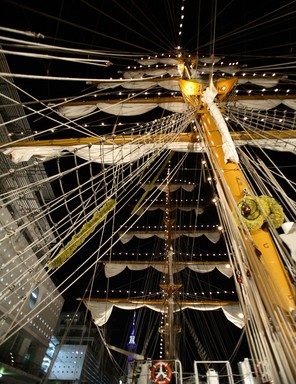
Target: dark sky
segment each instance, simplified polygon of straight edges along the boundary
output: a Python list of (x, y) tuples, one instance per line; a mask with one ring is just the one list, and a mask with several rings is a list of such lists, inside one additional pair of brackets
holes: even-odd
[[(26, 1), (22, 2), (1, 0), (1, 24), (6, 27), (39, 33), (45, 36), (44, 43), (55, 45), (62, 45), (85, 49), (105, 50), (118, 52), (148, 54), (174, 51), (178, 45), (187, 51), (208, 55), (213, 52), (217, 55), (226, 55), (236, 58), (248, 60), (265, 56), (293, 55), (295, 48), (295, 1), (285, 2), (273, 0), (256, 1), (252, 0), (213, 1), (204, 1), (188, 0), (184, 1), (154, 0), (121, 1), (108, 0), (92, 1), (82, 0), (41, 2), (37, 1)], [(53, 75), (62, 70), (60, 62), (44, 61), (39, 68), (40, 73)], [(73, 70), (68, 65), (68, 73)]]

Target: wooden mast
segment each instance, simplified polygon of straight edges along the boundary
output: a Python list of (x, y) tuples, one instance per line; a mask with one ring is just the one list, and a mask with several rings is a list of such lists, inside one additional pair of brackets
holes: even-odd
[(172, 233), (175, 227), (175, 220), (172, 216), (171, 201), (171, 193), (168, 181), (167, 183), (166, 194), (166, 205), (164, 222), (165, 226), (166, 240), (166, 245), (165, 243), (166, 250), (165, 255), (168, 271), (166, 278), (166, 282), (160, 285), (164, 293), (166, 301), (165, 326), (164, 329), (165, 351), (166, 359), (175, 359), (176, 349), (175, 341), (176, 335), (175, 331), (174, 310), (174, 293), (183, 285), (174, 283), (173, 263), (174, 265), (174, 253), (172, 241)]

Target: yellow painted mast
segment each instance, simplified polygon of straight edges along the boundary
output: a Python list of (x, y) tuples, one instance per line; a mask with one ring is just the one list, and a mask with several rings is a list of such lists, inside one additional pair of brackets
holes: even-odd
[[(213, 155), (214, 165), (219, 172), (219, 175), (223, 175), (224, 180), (235, 202), (238, 203), (241, 199), (245, 197), (245, 191), (250, 191), (251, 189), (246, 180), (242, 172), (238, 163), (232, 162), (225, 163), (224, 156), (222, 136), (207, 106), (201, 100), (203, 90), (202, 86), (196, 87), (197, 91), (195, 95), (186, 94), (186, 87), (192, 83), (196, 82), (181, 80), (181, 88), (187, 100), (193, 105), (199, 105), (198, 117), (203, 131), (203, 138), (207, 147)], [(251, 231), (250, 235), (253, 240), (251, 243), (248, 237), (244, 236), (244, 240), (247, 244), (249, 249), (254, 249), (254, 254), (260, 253), (260, 257), (256, 259), (261, 263), (269, 279), (269, 283), (272, 287), (272, 294), (275, 299), (275, 303), (280, 303), (282, 309), (287, 313), (292, 313), (295, 309), (295, 298), (294, 289), (287, 274), (269, 231), (265, 228), (260, 228), (259, 230)], [(232, 89), (234, 83), (233, 79), (228, 84), (225, 79), (218, 89), (218, 98), (223, 98), (224, 94)], [(227, 199), (232, 211), (235, 209), (231, 200)], [(228, 191), (224, 191), (227, 198)], [(192, 100), (195, 100), (193, 104)]]
[[(265, 363), (277, 368), (272, 368), (271, 376), (278, 377), (278, 372), (285, 372), (290, 379), (296, 379), (295, 359), (296, 355), (295, 336), (296, 332), (294, 316), (296, 312), (295, 307), (295, 293), (294, 288), (284, 266), (271, 234), (265, 225), (256, 230), (239, 229), (242, 243), (247, 251), (245, 256), (253, 275), (244, 275), (245, 278), (254, 280), (261, 302), (259, 300), (257, 310), (251, 308), (260, 324), (259, 328), (263, 338), (270, 341), (269, 347), (263, 355), (265, 359), (274, 361)], [(238, 161), (234, 160), (226, 162), (223, 147), (225, 140), (211, 112), (205, 100), (202, 86), (194, 81), (180, 80), (180, 86), (184, 96), (188, 103), (197, 108), (197, 119), (200, 123), (203, 139), (209, 155), (214, 174), (219, 179), (223, 194), (232, 212), (238, 211), (237, 204), (245, 198), (247, 194), (252, 194), (252, 189), (240, 168)], [(228, 85), (225, 80), (220, 84), (216, 98), (222, 100), (231, 89), (235, 80), (231, 78)], [(272, 325), (271, 329), (265, 331), (265, 327)], [(250, 287), (247, 281), (241, 281), (242, 284), (246, 283)], [(276, 352), (272, 345), (276, 345)]]

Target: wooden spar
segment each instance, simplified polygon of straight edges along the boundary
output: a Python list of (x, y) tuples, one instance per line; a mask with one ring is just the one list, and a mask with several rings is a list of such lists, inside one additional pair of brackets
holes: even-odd
[[(98, 263), (105, 264), (111, 264), (115, 265), (118, 264), (129, 265), (127, 264), (136, 265), (145, 265), (150, 264), (154, 266), (166, 266), (168, 262), (164, 261), (154, 261), (133, 260), (121, 260), (111, 262), (100, 260), (96, 262)], [(229, 261), (174, 261), (174, 266), (192, 266), (201, 265), (205, 266), (210, 265), (229, 265)]]
[(48, 146), (62, 146), (85, 145), (121, 145), (129, 143), (140, 144), (145, 144), (157, 142), (166, 142), (170, 141), (175, 142), (187, 142), (189, 143), (198, 142), (197, 134), (190, 132), (185, 133), (173, 134), (136, 135), (111, 135), (91, 137), (77, 138), (62, 139), (46, 140), (37, 140), (31, 141), (13, 142), (4, 144), (4, 146), (9, 147), (20, 147), (27, 146), (25, 147)]
[(253, 141), (251, 140), (270, 139), (268, 140), (276, 139), (280, 140), (287, 139), (291, 139), (296, 138), (296, 131), (288, 130), (264, 130), (263, 132), (257, 133), (235, 132), (230, 132), (230, 133), (232, 140), (246, 140)]
[(173, 102), (184, 103), (182, 96), (177, 96), (175, 97), (164, 97), (138, 98), (124, 99), (120, 98), (114, 99), (104, 99), (102, 100), (98, 99), (83, 101), (74, 101), (70, 102), (70, 101), (62, 104), (62, 107), (87, 105), (95, 105), (99, 103), (112, 104), (124, 103), (125, 104), (133, 104), (154, 103), (158, 104), (163, 103), (169, 103)]
[[(256, 231), (251, 231), (250, 233), (253, 243), (246, 235), (242, 234), (245, 243), (248, 249), (253, 250), (249, 255), (249, 261), (253, 266), (255, 270), (259, 275), (262, 265), (266, 274), (254, 276), (261, 291), (261, 295), (264, 303), (264, 296), (273, 302), (275, 306), (279, 305), (288, 314), (292, 313), (295, 309), (294, 289), (291, 283), (271, 236), (269, 232), (265, 227)], [(227, 198), (230, 190), (232, 196), (236, 203), (245, 196), (243, 190), (251, 191), (238, 163), (225, 163), (224, 158), (224, 153), (222, 147), (222, 136), (216, 125), (214, 120), (207, 108), (202, 108), (203, 113), (198, 116), (202, 127), (206, 144), (212, 154), (213, 162), (219, 176), (224, 178), (224, 182), (227, 186), (227, 190), (224, 191)], [(228, 197), (228, 202), (231, 210), (234, 210), (232, 199)], [(256, 255), (256, 249), (253, 248), (257, 248), (261, 254), (260, 259)], [(268, 303), (265, 302), (267, 311), (270, 310)], [(268, 283), (264, 281), (267, 275)]]
[[(123, 298), (90, 298), (83, 299), (85, 298), (78, 298), (77, 300), (88, 302), (98, 302), (105, 303), (103, 302), (114, 303), (129, 303), (143, 305), (147, 304), (148, 305), (158, 305), (161, 307), (166, 307), (166, 300), (155, 300), (151, 299), (147, 300), (143, 299)], [(237, 301), (217, 300), (199, 300), (181, 300), (175, 301), (176, 306), (180, 307), (181, 306), (196, 306), (205, 305), (218, 306), (237, 305), (238, 303)]]
[[(182, 235), (191, 234), (196, 234), (201, 235), (211, 233), (221, 233), (221, 230), (217, 228), (217, 229), (196, 230), (194, 229), (174, 230), (174, 233), (177, 237)], [(131, 235), (148, 234), (155, 235), (159, 234), (164, 238), (166, 235), (166, 230), (160, 230), (154, 229), (156, 230), (148, 230), (150, 229), (146, 230), (129, 231), (126, 233)], [(118, 231), (118, 235), (121, 236), (125, 234), (125, 231)]]
[[(181, 77), (177, 76), (173, 76), (169, 77), (160, 77), (146, 78), (142, 78), (140, 82), (143, 84), (146, 82), (150, 83), (151, 82), (158, 83), (172, 81), (179, 81)], [(245, 75), (247, 76), (243, 76), (244, 83), (249, 81), (250, 82), (254, 81), (254, 79), (259, 80), (257, 79), (270, 80), (278, 80), (285, 79), (288, 77), (286, 76), (281, 76), (277, 75), (273, 76), (251, 76)], [(104, 84), (102, 81), (91, 81), (88, 83), (96, 85), (103, 84)], [(130, 78), (130, 82), (132, 83), (136, 79)], [(122, 82), (119, 78), (118, 83)], [(130, 72), (127, 70), (125, 70), (125, 72)], [(125, 79), (126, 83), (127, 79)]]
[[(58, 106), (65, 107), (73, 106), (90, 105), (95, 105), (99, 103), (110, 104), (143, 104), (152, 103), (156, 104), (169, 103), (180, 103), (184, 104), (184, 100), (182, 96), (176, 96), (174, 97), (157, 97), (143, 98), (137, 97), (139, 98), (124, 99), (120, 98), (110, 99), (105, 99), (101, 100), (99, 99), (79, 101), (72, 101), (66, 102)], [(296, 97), (292, 94), (285, 95), (277, 94), (270, 94), (258, 95), (252, 94), (254, 95), (236, 95), (231, 98), (232, 103), (233, 102), (241, 100), (266, 100), (270, 99), (275, 100), (289, 99), (294, 100)], [(51, 104), (52, 108), (55, 106)]]
[[(139, 144), (140, 143), (168, 142), (186, 142), (190, 143), (199, 142), (200, 140), (196, 133), (187, 132), (187, 133), (172, 134), (134, 135), (120, 135), (108, 136), (110, 135), (95, 137), (74, 138), (64, 139), (42, 140), (11, 142), (3, 144), (3, 147), (22, 147), (57, 146), (91, 145), (121, 145), (131, 143)], [(296, 131), (288, 130), (266, 130), (259, 133), (233, 132), (229, 132), (234, 141), (239, 140), (250, 141), (264, 139), (272, 140), (281, 139), (296, 139)]]

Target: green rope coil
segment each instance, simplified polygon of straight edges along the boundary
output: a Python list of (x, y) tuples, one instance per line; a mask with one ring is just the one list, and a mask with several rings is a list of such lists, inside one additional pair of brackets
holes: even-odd
[(116, 200), (110, 199), (98, 210), (100, 211), (95, 212), (93, 216), (88, 222), (83, 225), (78, 233), (72, 236), (71, 240), (66, 244), (52, 260), (48, 262), (47, 267), (50, 269), (54, 269), (59, 267), (68, 259), (69, 259), (79, 246), (83, 244), (83, 243), (90, 234), (94, 232), (97, 226), (103, 221), (110, 211), (114, 209), (116, 205)]
[[(265, 220), (265, 218), (260, 209), (260, 206), (258, 202), (258, 198), (257, 197), (245, 196), (244, 198), (239, 201), (237, 205), (238, 209), (239, 209), (240, 215), (239, 219), (244, 222), (244, 223), (247, 227), (250, 230), (257, 230), (262, 227), (263, 224)], [(247, 206), (248, 210), (248, 214), (244, 211)]]
[(253, 196), (246, 196), (239, 201), (237, 205), (240, 215), (238, 219), (243, 222), (250, 231), (254, 231), (260, 229), (265, 222), (271, 221), (275, 228), (279, 228), (284, 221), (284, 214), (283, 209), (280, 205), (275, 199), (265, 195), (259, 197)]
[(268, 217), (271, 221), (275, 228), (279, 228), (283, 223), (285, 218), (283, 208), (274, 198), (265, 195), (261, 195), (263, 196), (260, 196), (260, 201), (263, 202), (269, 206), (270, 212), (268, 215)]

